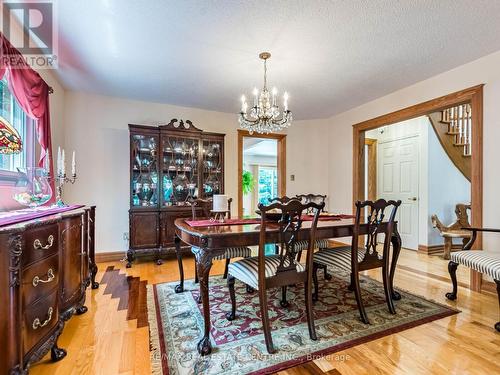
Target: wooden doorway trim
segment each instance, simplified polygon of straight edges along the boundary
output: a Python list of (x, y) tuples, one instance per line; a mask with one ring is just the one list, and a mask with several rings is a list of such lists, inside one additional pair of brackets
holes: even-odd
[(367, 146), (368, 173), (367, 174), (367, 192), (366, 196), (368, 200), (376, 200), (377, 194), (377, 139), (365, 138), (365, 146)]
[[(472, 142), (471, 205), (471, 226), (482, 227), (483, 184), (483, 84), (476, 86), (415, 105), (353, 125), (353, 201), (364, 199), (364, 156), (365, 132), (382, 126), (386, 126), (442, 110), (448, 107), (470, 103), (472, 111), (472, 129), (471, 134)], [(470, 290), (481, 291), (481, 274), (475, 271), (471, 271), (470, 284)], [(482, 236), (478, 235), (474, 248), (482, 248)]]
[(243, 214), (243, 199), (242, 184), (243, 162), (243, 138), (247, 137), (275, 139), (277, 140), (277, 157), (278, 179), (278, 195), (282, 196), (286, 195), (286, 134), (251, 134), (245, 130), (238, 129), (238, 176), (237, 174), (238, 182), (238, 215), (240, 218)]

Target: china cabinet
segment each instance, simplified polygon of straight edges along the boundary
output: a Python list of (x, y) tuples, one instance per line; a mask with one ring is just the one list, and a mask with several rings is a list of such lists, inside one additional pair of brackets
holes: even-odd
[(174, 236), (175, 234), (174, 221), (177, 217), (191, 217), (191, 209), (187, 202), (191, 198), (207, 198), (224, 192), (224, 134), (204, 132), (193, 125), (191, 121), (172, 119), (168, 124), (155, 127), (129, 124), (130, 138), (130, 199), (129, 222), (129, 249), (127, 253), (127, 268), (137, 255), (154, 255), (159, 264), (163, 253), (175, 252)]

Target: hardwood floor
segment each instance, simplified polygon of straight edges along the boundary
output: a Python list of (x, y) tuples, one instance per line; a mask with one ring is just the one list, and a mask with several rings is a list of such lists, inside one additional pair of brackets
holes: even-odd
[[(459, 293), (457, 302), (447, 302), (444, 295), (450, 288), (446, 261), (436, 256), (430, 257), (403, 249), (395, 279), (395, 286), (460, 309), (461, 313), (336, 353), (279, 373), (283, 375), (314, 374), (346, 375), (356, 374), (500, 374), (500, 335), (494, 331), (493, 326), (499, 319), (499, 307), (496, 295), (489, 293), (478, 294), (459, 286)], [(159, 267), (153, 261), (134, 264), (132, 269), (125, 269), (125, 263), (117, 262), (100, 263), (97, 280), (103, 282), (98, 290), (88, 291), (87, 301), (88, 313), (71, 318), (59, 341), (59, 345), (68, 351), (67, 358), (57, 363), (52, 363), (48, 356), (41, 362), (32, 367), (30, 373), (34, 375), (45, 374), (65, 375), (70, 374), (149, 374), (149, 334), (145, 301), (145, 285), (178, 280), (178, 272), (176, 261), (168, 260)], [(468, 270), (459, 266), (458, 281), (465, 285), (469, 282)], [(187, 258), (185, 269), (187, 277), (194, 277), (193, 260)], [(212, 274), (223, 274), (224, 261), (216, 261), (212, 270)], [(379, 271), (369, 271), (368, 275), (380, 280)]]

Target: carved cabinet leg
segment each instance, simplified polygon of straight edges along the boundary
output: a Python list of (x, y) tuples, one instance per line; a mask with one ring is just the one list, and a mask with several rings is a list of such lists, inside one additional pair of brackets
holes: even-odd
[(57, 347), (57, 340), (52, 347), (51, 350), (51, 357), (52, 361), (56, 362), (62, 359), (67, 355), (67, 351), (65, 349)]
[(95, 281), (96, 276), (98, 269), (97, 265), (92, 261), (90, 265), (91, 277), (91, 288), (94, 289), (98, 289), (99, 287), (99, 283)]
[(135, 254), (134, 250), (130, 249), (127, 252), (127, 261), (126, 268), (131, 268), (133, 260), (135, 259)]

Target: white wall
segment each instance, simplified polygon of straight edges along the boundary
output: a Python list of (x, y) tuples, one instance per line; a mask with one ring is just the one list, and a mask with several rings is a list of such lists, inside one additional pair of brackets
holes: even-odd
[[(444, 152), (442, 147), (434, 131), (430, 128), (428, 138), (429, 160), (429, 164), (428, 168), (429, 174), (428, 180), (429, 184), (428, 191), (429, 191), (428, 204), (429, 209), (428, 222), (428, 232), (427, 245), (434, 245), (443, 244), (443, 240), (439, 235), (438, 231), (430, 226), (430, 216), (435, 213), (446, 226), (456, 221), (455, 208), (456, 203), (470, 203), (471, 197), (470, 183), (454, 165)], [(455, 242), (461, 244), (461, 242), (458, 238)]]
[[(500, 51), (413, 85), (328, 119), (329, 129), (330, 161), (335, 159), (335, 163), (329, 163), (329, 194), (332, 205), (340, 207), (352, 207), (352, 125), (357, 123), (469, 87), (479, 84), (484, 83), (484, 172), (483, 191), (484, 196), (483, 211), (483, 226), (500, 227), (500, 200), (497, 193), (500, 188), (500, 176), (498, 172), (497, 141), (500, 137), (500, 131), (498, 111), (500, 100)], [(486, 248), (500, 252), (500, 237), (485, 235), (483, 241)]]
[[(189, 119), (198, 127), (206, 131), (225, 133), (225, 193), (234, 198), (237, 197), (237, 132), (238, 126), (237, 115), (162, 104), (145, 102), (73, 92), (67, 92), (65, 103), (65, 146), (67, 153), (76, 149), (78, 181), (66, 189), (65, 196), (67, 202), (91, 204), (97, 204), (96, 252), (125, 251), (127, 246), (123, 238), (123, 233), (128, 231), (129, 187), (129, 140), (128, 123), (156, 125), (160, 123), (168, 123), (172, 118)], [(321, 154), (317, 149), (317, 144), (327, 144), (325, 128), (321, 134), (316, 123), (296, 121), (287, 135), (287, 174), (296, 173), (296, 181), (288, 185), (287, 193), (293, 194), (314, 189), (318, 191), (327, 191), (327, 168), (325, 163), (321, 173), (315, 173)], [(304, 150), (302, 140), (306, 140), (311, 145), (308, 150)], [(237, 198), (232, 208), (234, 215), (237, 211)], [(302, 161), (302, 155), (306, 156), (307, 162)], [(323, 134), (324, 140), (316, 140)], [(319, 179), (310, 179), (317, 174)]]

